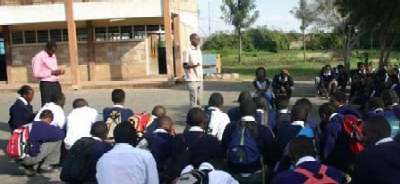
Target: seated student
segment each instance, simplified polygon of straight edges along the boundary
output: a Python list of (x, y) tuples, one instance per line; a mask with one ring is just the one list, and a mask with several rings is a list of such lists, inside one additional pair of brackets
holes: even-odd
[(307, 113), (307, 117), (305, 123), (307, 124), (305, 124), (308, 128), (317, 129), (317, 121), (311, 116), (313, 109), (313, 108), (312, 104), (310, 100), (306, 98), (301, 98), (295, 102), (294, 106), (299, 106), (306, 109)]
[(344, 92), (340, 91), (336, 91), (331, 97), (330, 102), (332, 102), (338, 109), (337, 113), (344, 115), (353, 115), (359, 118), (362, 118), (361, 114), (355, 109), (351, 107), (347, 103), (348, 99), (346, 94)]
[(386, 90), (381, 94), (383, 94), (382, 98), (385, 105), (385, 109), (384, 116), (385, 118), (389, 123), (391, 127), (392, 133), (392, 137), (396, 136), (399, 131), (400, 121), (400, 108), (398, 104), (399, 104), (399, 98), (395, 91), (390, 90)]
[(294, 90), (294, 81), (292, 77), (289, 74), (288, 70), (284, 69), (278, 74), (274, 76), (272, 85), (274, 94), (277, 96), (284, 95), (289, 97), (289, 99), (292, 95), (292, 91)]
[(208, 132), (209, 134), (214, 136), (218, 138), (218, 140), (221, 140), (225, 128), (230, 122), (229, 116), (221, 110), (222, 106), (223, 106), (224, 100), (222, 94), (218, 93), (212, 93), (210, 97), (208, 105), (206, 111), (209, 117)]
[(160, 174), (162, 173), (166, 162), (171, 156), (172, 154), (171, 149), (172, 151), (172, 146), (175, 134), (175, 131), (173, 122), (171, 118), (167, 116), (162, 116), (164, 117), (159, 118), (156, 130), (154, 131), (141, 141), (147, 141), (147, 147), (151, 152), (156, 161), (158, 170)]
[[(256, 110), (256, 106), (253, 100), (245, 100), (240, 105), (241, 121), (229, 124), (226, 128), (221, 142), (223, 151), (226, 155), (226, 158), (228, 162), (228, 169), (240, 183), (260, 183), (262, 180), (265, 169), (264, 170), (265, 165), (272, 168), (272, 148), (274, 139), (273, 134), (269, 128), (255, 122), (254, 114)], [(246, 147), (243, 149), (254, 150), (250, 155), (243, 157), (242, 152), (237, 150), (241, 147)], [(261, 165), (261, 157), (264, 162)]]
[(19, 89), (17, 93), (20, 95), (13, 105), (11, 106), (9, 110), (9, 114), (10, 118), (8, 122), (11, 132), (23, 125), (27, 124), (32, 122), (35, 116), (34, 112), (33, 111), (32, 105), (30, 104), (33, 99), (34, 95), (34, 91), (30, 86), (24, 85)]
[(83, 137), (90, 137), (90, 129), (91, 131), (92, 124), (96, 122), (97, 115), (97, 111), (89, 106), (88, 102), (84, 99), (79, 98), (79, 99), (74, 100), (73, 104), (73, 108), (72, 112), (68, 115), (67, 120), (66, 130), (67, 130), (66, 134), (66, 138), (64, 139), (65, 147), (68, 150), (72, 147), (75, 142), (76, 141)]
[(379, 115), (383, 116), (384, 114), (384, 103), (382, 99), (377, 97), (373, 97), (368, 100), (368, 112), (366, 118), (363, 119), (367, 119), (370, 116)]
[(335, 117), (337, 109), (334, 105), (334, 104), (328, 102), (321, 105), (318, 110), (321, 121), (319, 124), (319, 132), (321, 133), (325, 131), (327, 126), (330, 122), (334, 115)]
[(288, 151), (292, 162), (295, 166), (294, 170), (282, 172), (275, 177), (272, 184), (292, 184), (315, 183), (345, 183), (345, 178), (342, 172), (332, 167), (327, 166), (322, 164), (317, 160), (317, 156), (315, 151), (315, 147), (310, 139), (302, 137), (297, 137), (290, 142), (288, 146)]
[(256, 104), (256, 111), (255, 116), (256, 122), (262, 125), (267, 126), (272, 130), (275, 126), (276, 122), (272, 120), (269, 119), (270, 115), (267, 104), (268, 103), (266, 99), (263, 97), (255, 97), (254, 100)]
[(219, 162), (223, 159), (223, 154), (221, 148), (220, 143), (216, 137), (206, 134), (205, 130), (207, 121), (206, 113), (199, 108), (193, 108), (188, 112), (186, 120), (187, 126), (187, 131), (181, 134), (176, 135), (173, 142), (172, 149), (172, 156), (167, 163), (166, 170), (166, 180), (172, 180), (178, 177), (183, 168), (188, 165), (192, 165), (196, 168), (198, 168), (200, 164), (206, 161)]
[(399, 183), (400, 179), (400, 157), (398, 156), (400, 152), (400, 133), (393, 139), (388, 137), (391, 135), (389, 123), (384, 118), (376, 116), (365, 122), (364, 132), (365, 136), (364, 138), (367, 145), (367, 148), (357, 157), (354, 169), (352, 180), (352, 184), (392, 184)]
[(152, 113), (152, 121), (146, 128), (146, 133), (144, 134), (150, 134), (155, 130), (157, 129), (159, 119), (167, 115), (167, 112), (164, 106), (158, 105), (157, 105), (153, 108)]
[[(206, 183), (211, 184), (238, 184), (240, 183), (228, 173), (224, 171), (215, 169), (215, 168), (212, 164), (207, 162), (202, 162), (198, 168), (196, 168), (192, 165), (189, 165), (184, 168), (181, 173), (181, 177), (177, 179), (177, 184), (181, 181), (186, 183), (187, 180), (192, 177), (192, 175), (187, 173), (192, 173), (195, 169), (204, 173), (207, 174), (208, 181), (206, 181)], [(193, 181), (193, 183), (199, 182), (197, 181)]]
[(53, 120), (53, 113), (49, 110), (43, 110), (39, 115), (40, 121), (34, 121), (32, 124), (32, 128), (30, 132), (30, 142), (29, 157), (25, 157), (22, 162), (23, 165), (26, 169), (26, 175), (34, 175), (37, 167), (37, 171), (44, 172), (50, 172), (54, 171), (52, 165), (58, 164), (60, 160), (61, 148), (63, 138), (64, 139), (65, 135), (64, 131), (54, 126), (50, 125)]
[(53, 113), (54, 117), (54, 119), (51, 123), (51, 125), (56, 126), (61, 129), (63, 129), (65, 128), (66, 120), (65, 114), (63, 109), (65, 104), (65, 98), (64, 94), (60, 93), (56, 93), (58, 94), (54, 94), (51, 98), (51, 102), (45, 104), (40, 110), (36, 116), (34, 120), (35, 121), (40, 121), (40, 114), (45, 110), (49, 110)]
[[(97, 162), (102, 155), (112, 149), (112, 145), (104, 141), (107, 137), (108, 132), (107, 125), (102, 121), (98, 121), (91, 126), (90, 132), (91, 136), (83, 137), (76, 141), (74, 145), (71, 148), (62, 166), (62, 170), (60, 176), (62, 181), (72, 183), (96, 183), (96, 166)], [(81, 167), (76, 167), (78, 165)], [(89, 148), (91, 149), (84, 149)]]
[(272, 106), (273, 102), (273, 96), (272, 91), (270, 91), (271, 82), (270, 81), (267, 77), (266, 74), (266, 69), (262, 67), (260, 67), (256, 69), (255, 76), (256, 77), (254, 81), (253, 80), (253, 85), (256, 91), (256, 96), (263, 97), (267, 99), (268, 101), (268, 105), (271, 106)]
[(112, 91), (112, 97), (113, 107), (103, 109), (103, 120), (105, 121), (109, 120), (108, 119), (114, 110), (115, 111), (119, 112), (121, 116), (120, 118), (121, 122), (129, 121), (128, 120), (132, 115), (133, 117), (133, 112), (131, 109), (127, 108), (124, 107), (125, 101), (125, 92), (121, 89), (116, 89)]
[(349, 83), (349, 78), (350, 78), (348, 73), (345, 68), (344, 65), (338, 65), (337, 68), (337, 72), (336, 79), (338, 83), (338, 86), (344, 93), (347, 87), (348, 81)]
[(114, 130), (114, 138), (116, 143), (113, 148), (102, 156), (97, 163), (96, 170), (96, 179), (99, 184), (130, 184), (135, 183), (158, 184), (159, 182), (157, 167), (155, 160), (151, 153), (149, 152), (135, 147), (137, 143), (137, 134), (130, 123), (126, 122), (118, 124)]
[[(239, 107), (234, 107), (230, 109), (229, 108), (228, 115), (230, 119), (230, 122), (235, 122), (240, 121), (241, 116), (239, 111)], [(243, 101), (252, 99), (250, 92), (246, 91), (242, 91), (239, 95), (237, 102), (240, 104)]]
[(320, 76), (320, 84), (319, 89), (322, 89), (321, 93), (327, 93), (321, 95), (329, 96), (335, 91), (336, 91), (336, 77), (330, 65), (325, 65), (327, 66), (323, 67)]
[(273, 132), (277, 132), (282, 126), (291, 122), (290, 117), (290, 112), (288, 108), (289, 106), (289, 98), (285, 97), (280, 97), (276, 102), (277, 111), (276, 120), (276, 127)]

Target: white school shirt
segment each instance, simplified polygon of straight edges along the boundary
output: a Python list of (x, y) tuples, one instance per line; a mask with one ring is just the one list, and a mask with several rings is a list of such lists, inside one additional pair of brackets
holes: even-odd
[(223, 134), (226, 127), (230, 122), (229, 116), (218, 108), (214, 107), (209, 107), (210, 110), (212, 110), (211, 117), (209, 125), (209, 129), (211, 130), (210, 134), (216, 137), (217, 137), (221, 142)]
[(189, 65), (195, 65), (199, 64), (199, 66), (194, 68), (189, 69), (185, 69), (185, 81), (196, 82), (196, 81), (199, 82), (203, 81), (203, 64), (202, 53), (200, 47), (195, 47), (191, 45), (187, 50), (186, 57), (184, 63), (186, 63)]
[[(211, 184), (239, 184), (239, 182), (232, 177), (229, 173), (219, 170), (215, 170), (215, 169), (210, 163), (204, 162), (199, 166), (199, 170), (212, 170), (210, 171), (208, 176), (209, 180), (208, 183)], [(193, 170), (195, 168), (191, 165), (189, 165), (185, 167), (181, 173), (182, 174), (187, 173)]]
[(66, 137), (64, 140), (65, 145), (66, 149), (70, 149), (76, 141), (83, 137), (91, 137), (90, 131), (93, 123), (95, 123), (98, 114), (96, 110), (92, 108), (85, 106), (84, 107), (73, 109), (67, 118), (67, 128)]
[(64, 111), (62, 107), (58, 105), (53, 102), (48, 102), (50, 103), (46, 103), (40, 110), (36, 116), (34, 120), (35, 121), (40, 121), (40, 114), (45, 110), (50, 110), (53, 114), (54, 118), (52, 122), (51, 121), (51, 125), (56, 126), (61, 129), (63, 129), (66, 122), (66, 119)]
[(134, 147), (128, 144), (124, 143), (117, 143), (110, 151), (106, 153), (101, 157), (97, 163), (96, 169), (97, 171), (96, 176), (98, 184), (158, 184), (159, 180), (157, 168), (155, 160), (150, 152), (140, 149)]

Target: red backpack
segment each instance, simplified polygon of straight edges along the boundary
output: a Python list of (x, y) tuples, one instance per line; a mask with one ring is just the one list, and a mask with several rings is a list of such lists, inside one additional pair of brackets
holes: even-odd
[(350, 150), (353, 154), (357, 154), (361, 153), (364, 149), (364, 146), (362, 142), (363, 136), (363, 132), (364, 126), (363, 128), (363, 123), (360, 119), (353, 115), (348, 115), (344, 117), (343, 127), (343, 131), (345, 135), (348, 139), (349, 141), (349, 145), (348, 145)]
[(31, 127), (31, 125), (25, 125), (14, 130), (11, 137), (8, 142), (6, 149), (6, 153), (10, 158), (15, 159), (22, 159), (28, 155), (27, 153), (28, 153), (30, 145), (29, 140), (29, 135)]
[(293, 171), (295, 172), (303, 175), (308, 178), (307, 179), (304, 183), (305, 184), (338, 184), (340, 183), (336, 181), (330, 177), (326, 174), (328, 167), (325, 165), (321, 165), (320, 169), (318, 174), (315, 174), (307, 170), (302, 168), (298, 168)]
[(140, 113), (136, 113), (131, 117), (129, 118), (129, 122), (133, 125), (139, 136), (140, 137), (142, 137), (144, 134), (147, 126), (152, 122), (152, 118), (151, 114), (144, 112)]

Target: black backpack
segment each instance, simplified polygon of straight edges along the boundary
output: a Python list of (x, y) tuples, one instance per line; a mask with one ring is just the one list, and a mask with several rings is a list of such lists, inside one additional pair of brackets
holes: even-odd
[(96, 141), (92, 138), (86, 137), (84, 137), (75, 142), (73, 146), (71, 148), (65, 160), (62, 165), (62, 171), (61, 169), (60, 179), (65, 182), (76, 183), (85, 182), (86, 178), (90, 177), (88, 176), (89, 168), (91, 160), (89, 158), (90, 151)]

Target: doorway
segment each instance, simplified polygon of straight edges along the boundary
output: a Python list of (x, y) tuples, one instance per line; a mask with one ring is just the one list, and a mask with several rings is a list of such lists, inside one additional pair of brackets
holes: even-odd
[(153, 75), (167, 74), (167, 69), (165, 41), (163, 41), (164, 35), (162, 34), (149, 34), (148, 38), (149, 38), (149, 55), (150, 74)]
[(7, 68), (6, 61), (5, 44), (4, 38), (1, 33), (0, 36), (0, 81), (7, 81), (7, 73), (6, 66)]

